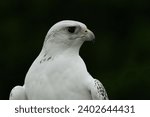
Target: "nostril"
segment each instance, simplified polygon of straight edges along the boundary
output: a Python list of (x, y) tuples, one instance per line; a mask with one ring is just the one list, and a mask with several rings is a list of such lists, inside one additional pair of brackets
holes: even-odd
[(88, 32), (86, 29), (85, 32)]

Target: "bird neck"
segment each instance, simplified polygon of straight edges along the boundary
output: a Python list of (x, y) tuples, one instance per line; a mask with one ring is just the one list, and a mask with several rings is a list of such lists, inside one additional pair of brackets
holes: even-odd
[(78, 44), (78, 46), (74, 44), (70, 45), (65, 45), (61, 44), (63, 45), (57, 44), (53, 44), (55, 43), (50, 44), (49, 42), (49, 44), (44, 46), (42, 50), (43, 50), (44, 53), (50, 56), (54, 56), (53, 57), (61, 54), (74, 55), (79, 55), (79, 51), (82, 44)]

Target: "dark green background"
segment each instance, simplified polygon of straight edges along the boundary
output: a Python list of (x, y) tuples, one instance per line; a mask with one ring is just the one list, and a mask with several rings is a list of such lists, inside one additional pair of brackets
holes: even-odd
[(94, 43), (87, 42), (82, 46), (80, 54), (87, 65), (88, 70), (92, 76), (100, 80), (104, 85), (108, 93), (110, 99), (150, 99), (150, 5), (149, 0), (25, 0), (1, 0), (0, 3), (0, 99), (8, 99), (10, 91), (15, 85), (23, 85), (25, 76), (30, 66), (41, 50), (46, 33), (53, 24), (61, 20), (68, 19), (77, 20), (86, 24), (94, 33), (96, 37), (96, 42)]

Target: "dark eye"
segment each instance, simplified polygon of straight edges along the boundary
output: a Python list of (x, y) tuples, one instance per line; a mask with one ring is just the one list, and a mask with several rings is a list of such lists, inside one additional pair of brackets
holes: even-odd
[(68, 27), (68, 32), (70, 33), (74, 33), (76, 29), (76, 27), (74, 26), (70, 27)]

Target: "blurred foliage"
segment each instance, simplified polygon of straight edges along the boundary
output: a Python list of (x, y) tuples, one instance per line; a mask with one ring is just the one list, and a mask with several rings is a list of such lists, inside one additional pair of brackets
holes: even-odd
[(0, 51), (1, 55), (0, 60), (0, 71), (1, 75), (0, 84), (0, 99), (8, 99), (10, 91), (15, 85), (23, 85), (25, 76), (30, 66), (41, 50), (45, 35), (51, 26), (58, 21), (66, 19), (78, 20), (84, 23), (95, 33), (96, 39), (95, 44), (87, 42), (82, 46), (80, 54), (86, 63), (89, 71), (92, 76), (100, 80), (104, 85), (108, 93), (110, 99), (150, 99), (150, 94), (148, 90), (150, 89), (150, 4), (148, 0), (106, 0), (104, 1), (98, 0), (28, 0), (0, 0)]

